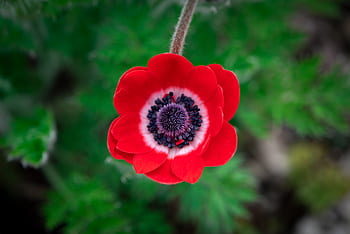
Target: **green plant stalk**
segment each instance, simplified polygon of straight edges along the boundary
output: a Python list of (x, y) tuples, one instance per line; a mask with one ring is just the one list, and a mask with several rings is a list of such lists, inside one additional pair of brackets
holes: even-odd
[(73, 195), (72, 194), (65, 184), (60, 176), (52, 166), (48, 163), (46, 163), (42, 168), (43, 171), (50, 184), (68, 201), (70, 201), (73, 199)]

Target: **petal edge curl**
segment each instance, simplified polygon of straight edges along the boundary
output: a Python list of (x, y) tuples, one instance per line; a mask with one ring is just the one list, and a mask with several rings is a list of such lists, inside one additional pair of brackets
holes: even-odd
[(152, 151), (152, 150), (144, 141), (139, 128), (140, 116), (135, 114), (129, 114), (119, 117), (119, 121), (117, 121), (115, 125), (111, 130), (111, 132), (117, 141), (117, 146), (116, 144), (117, 149), (123, 152), (134, 154), (146, 153)]
[(171, 170), (171, 165), (173, 161), (174, 160), (166, 160), (165, 163), (155, 170), (148, 173), (145, 173), (145, 175), (156, 182), (163, 184), (169, 184), (167, 185), (176, 184), (184, 181), (175, 175), (174, 175)]
[(205, 104), (207, 108), (208, 112), (209, 124), (209, 130), (211, 134), (212, 137), (216, 136), (219, 132), (222, 126), (224, 119), (223, 112), (224, 100), (222, 88), (218, 85), (217, 88), (215, 92), (212, 96)]
[(199, 155), (193, 154), (188, 154), (190, 155), (180, 156), (176, 157), (173, 162), (171, 168), (174, 174), (178, 177), (189, 183), (196, 183), (199, 179), (201, 176), (202, 172), (204, 168), (204, 164), (202, 159)]
[(224, 106), (223, 110), (224, 116), (224, 120), (229, 121), (235, 114), (237, 110), (239, 104), (240, 98), (240, 89), (238, 80), (236, 76), (232, 71), (226, 70), (220, 65), (218, 64), (210, 64), (212, 65), (208, 65), (215, 73), (217, 77), (218, 81), (218, 84), (223, 88), (224, 100)]
[(167, 154), (160, 152), (159, 153), (153, 150), (153, 151), (147, 153), (134, 155), (132, 163), (136, 172), (136, 173), (141, 174), (147, 173), (152, 171), (156, 169), (162, 165), (167, 159)]
[(136, 70), (127, 72), (119, 81), (116, 91), (113, 98), (115, 108), (120, 115), (131, 113), (138, 113), (142, 107), (149, 96), (154, 92), (161, 88), (157, 81), (152, 77), (148, 71), (144, 70)]
[(202, 157), (204, 161), (204, 165), (207, 167), (221, 166), (227, 163), (233, 156), (237, 148), (237, 136), (235, 128), (231, 125), (225, 121), (221, 130), (216, 137), (213, 138), (209, 145), (207, 149), (203, 154)]
[(112, 156), (113, 157), (116, 159), (120, 160), (124, 160), (129, 163), (132, 164), (132, 162), (133, 154), (129, 154), (121, 151), (116, 148), (117, 142), (118, 142), (113, 136), (111, 132), (112, 132), (112, 127), (113, 129), (115, 125), (119, 120), (119, 118), (116, 118), (110, 125), (108, 132), (107, 139), (107, 146), (108, 150)]

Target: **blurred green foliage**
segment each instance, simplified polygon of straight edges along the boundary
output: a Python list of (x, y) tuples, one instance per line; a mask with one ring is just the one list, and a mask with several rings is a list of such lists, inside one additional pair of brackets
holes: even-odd
[[(78, 175), (73, 175), (65, 180), (57, 190), (57, 191), (49, 193), (49, 201), (45, 208), (45, 212), (47, 219), (47, 228), (52, 229), (61, 223), (65, 223), (65, 233), (122, 233), (125, 224), (125, 220), (121, 219), (117, 209), (118, 208), (112, 193), (107, 189), (104, 188), (100, 181), (92, 178), (88, 179)], [(55, 184), (60, 183), (55, 180)]]
[(257, 198), (255, 192), (251, 189), (255, 183), (251, 175), (245, 170), (241, 168), (241, 163), (238, 154), (232, 163), (226, 165), (219, 169), (211, 168), (206, 170), (199, 183), (194, 185), (186, 184), (181, 184), (175, 187), (173, 192), (168, 194), (172, 197), (179, 199), (179, 212), (178, 216), (184, 221), (191, 220), (195, 222), (198, 226), (198, 233), (230, 233), (239, 225), (235, 217), (248, 218), (248, 213), (244, 205), (247, 202), (253, 201)]
[(4, 140), (3, 144), (11, 148), (8, 154), (9, 160), (13, 159), (20, 158), (23, 165), (25, 166), (29, 165), (35, 167), (39, 166), (46, 162), (49, 153), (49, 149), (53, 147), (52, 146), (55, 140), (56, 136), (56, 132), (53, 124), (53, 120), (52, 116), (49, 112), (41, 108), (37, 108), (34, 112), (32, 116), (28, 116), (21, 118), (17, 118), (13, 120), (12, 125), (12, 130), (7, 136)]
[[(43, 155), (51, 149), (52, 133), (57, 127), (57, 141), (49, 159), (51, 165), (46, 165), (43, 170), (53, 187), (44, 210), (48, 229), (59, 227), (66, 233), (171, 233), (179, 223), (187, 225), (194, 224), (198, 232), (219, 233), (229, 233), (235, 230), (245, 234), (246, 223), (241, 224), (239, 217), (248, 217), (245, 204), (256, 199), (253, 176), (244, 168), (239, 159), (243, 154), (238, 155), (224, 167), (206, 169), (199, 183), (194, 185), (182, 184), (174, 186), (159, 185), (135, 173), (130, 165), (111, 159), (106, 148), (106, 134), (109, 123), (117, 116), (112, 103), (113, 92), (121, 74), (132, 66), (145, 66), (148, 59), (156, 54), (168, 51), (170, 38), (182, 6), (175, 1), (150, 0), (146, 1), (78, 0), (54, 0), (50, 1), (32, 0), (4, 1), (0, 2), (0, 106), (8, 118), (9, 128), (0, 128), (2, 146), (9, 155), (19, 157), (23, 164), (38, 166), (43, 162)], [(286, 125), (305, 135), (323, 136), (331, 129), (343, 132), (347, 130), (344, 115), (350, 95), (349, 82), (334, 71), (324, 74), (319, 73), (319, 59), (315, 58), (297, 61), (294, 55), (305, 37), (291, 28), (288, 22), (292, 15), (301, 5), (319, 12), (336, 16), (337, 10), (332, 1), (298, 0), (271, 0), (267, 1), (233, 1), (231, 5), (209, 3), (201, 4), (191, 26), (184, 55), (196, 65), (202, 64), (219, 63), (236, 72), (241, 85), (241, 103), (233, 124), (240, 129), (251, 132), (258, 137), (266, 135), (272, 125)], [(314, 190), (301, 195), (306, 202), (312, 203)], [(337, 193), (315, 207), (323, 207), (336, 197)], [(329, 179), (340, 177), (332, 168)], [(217, 7), (217, 14), (211, 11), (213, 4)], [(323, 188), (320, 180), (316, 190)]]
[(321, 145), (303, 143), (305, 144), (299, 144), (294, 146), (291, 151), (291, 165), (290, 182), (296, 187), (297, 197), (301, 200), (314, 212), (321, 212), (333, 205), (350, 191), (350, 178), (346, 177), (342, 172), (331, 160), (326, 157), (325, 152), (326, 152)]
[(349, 100), (349, 81), (335, 71), (320, 75), (318, 59), (313, 58), (297, 61), (293, 55), (301, 44), (303, 37), (300, 33), (294, 32), (288, 24), (292, 9), (299, 1), (280, 1), (276, 0), (251, 4), (243, 4), (238, 7), (228, 8), (223, 14), (226, 19), (214, 25), (223, 25), (224, 31), (216, 32), (225, 35), (225, 43), (221, 44), (222, 48), (217, 48), (217, 56), (216, 61), (236, 72), (240, 80), (242, 96), (240, 110), (237, 114), (238, 120), (248, 129), (258, 136), (264, 136), (272, 125), (286, 125), (293, 128), (301, 134), (305, 135), (320, 136), (325, 135), (329, 129), (335, 128), (345, 133), (348, 129), (344, 115), (347, 109), (346, 100)]
[[(197, 233), (230, 233), (240, 225), (239, 221), (234, 219), (241, 218), (250, 218), (244, 204), (256, 200), (256, 192), (251, 189), (255, 187), (255, 181), (251, 174), (247, 170), (242, 168), (242, 164), (238, 154), (232, 163), (226, 165), (219, 168), (207, 168), (198, 183), (194, 184), (182, 184), (170, 186), (166, 185), (160, 185), (142, 176), (135, 174), (133, 169), (123, 163), (113, 160), (107, 160), (107, 163), (116, 168), (123, 183), (121, 190), (131, 194), (130, 199), (140, 207), (145, 203), (169, 204), (167, 209), (172, 209), (171, 213), (180, 221), (186, 223), (191, 222), (196, 224)], [(144, 229), (138, 233), (148, 233), (148, 229)], [(176, 204), (176, 209), (173, 204)]]

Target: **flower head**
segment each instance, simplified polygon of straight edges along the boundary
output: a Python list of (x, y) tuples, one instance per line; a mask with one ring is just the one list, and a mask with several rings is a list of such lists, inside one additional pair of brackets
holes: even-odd
[(236, 76), (230, 71), (223, 69), (221, 65), (214, 64), (207, 66), (193, 66), (186, 58), (175, 54), (166, 53), (154, 56), (149, 61), (147, 67), (134, 67), (123, 74), (117, 86), (114, 97), (114, 105), (120, 116), (111, 123), (108, 133), (108, 150), (114, 158), (124, 160), (133, 165), (136, 173), (144, 174), (153, 180), (165, 184), (173, 184), (185, 181), (191, 183), (197, 182), (201, 175), (204, 167), (221, 166), (230, 160), (237, 148), (237, 136), (235, 130), (228, 122), (234, 115), (237, 109), (239, 101), (239, 86)]

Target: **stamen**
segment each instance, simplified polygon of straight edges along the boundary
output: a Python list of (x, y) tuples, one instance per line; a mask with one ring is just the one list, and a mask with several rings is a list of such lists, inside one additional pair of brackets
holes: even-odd
[(195, 137), (196, 132), (200, 129), (202, 122), (202, 116), (199, 114), (200, 110), (193, 100), (193, 99), (182, 94), (175, 99), (173, 92), (169, 92), (169, 94), (165, 94), (161, 99), (158, 97), (155, 101), (155, 105), (151, 106), (147, 116), (149, 123), (147, 126), (148, 130), (152, 133), (155, 141), (159, 144), (172, 148), (176, 147), (181, 148), (189, 144)]

